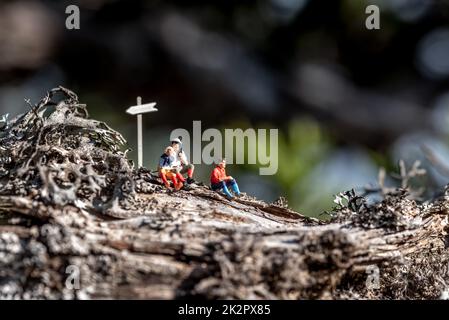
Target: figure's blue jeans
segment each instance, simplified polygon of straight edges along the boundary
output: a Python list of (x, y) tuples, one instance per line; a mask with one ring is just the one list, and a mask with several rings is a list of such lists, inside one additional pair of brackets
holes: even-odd
[(235, 194), (240, 195), (240, 193), (238, 185), (234, 178), (233, 180), (221, 181), (220, 183), (212, 184), (211, 185), (212, 190), (216, 191), (219, 190), (223, 191), (225, 194), (227, 196), (231, 198), (233, 197), (228, 188), (229, 187), (231, 187), (232, 190)]

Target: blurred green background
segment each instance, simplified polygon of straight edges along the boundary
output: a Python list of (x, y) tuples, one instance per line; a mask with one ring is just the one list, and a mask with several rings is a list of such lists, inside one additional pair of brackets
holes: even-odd
[[(136, 142), (135, 119), (125, 113), (126, 108), (134, 104), (139, 94), (145, 102), (157, 101), (159, 112), (145, 115), (144, 164), (153, 169), (174, 128), (192, 129), (192, 120), (202, 120), (202, 128), (279, 128), (279, 170), (275, 176), (260, 176), (256, 165), (230, 165), (227, 171), (237, 179), (243, 191), (269, 201), (285, 195), (291, 207), (305, 214), (315, 216), (332, 207), (332, 195), (351, 188), (359, 188), (376, 181), (379, 165), (394, 171), (399, 158), (409, 165), (418, 158), (429, 171), (427, 197), (434, 194), (448, 181), (428, 161), (420, 147), (424, 145), (431, 149), (444, 165), (449, 165), (449, 1), (443, 0), (344, 0), (188, 1), (101, 0), (71, 1), (18, 0), (0, 2), (0, 114), (9, 113), (13, 116), (28, 110), (23, 98), (36, 102), (52, 87), (62, 85), (76, 92), (88, 107), (92, 117), (106, 122), (124, 134), (135, 151)], [(70, 4), (77, 4), (81, 11), (81, 30), (65, 29), (65, 9)], [(367, 30), (365, 7), (371, 4), (379, 5), (381, 15), (380, 30)], [(208, 183), (210, 166), (198, 165), (197, 178)], [(134, 150), (129, 156), (136, 158)]]

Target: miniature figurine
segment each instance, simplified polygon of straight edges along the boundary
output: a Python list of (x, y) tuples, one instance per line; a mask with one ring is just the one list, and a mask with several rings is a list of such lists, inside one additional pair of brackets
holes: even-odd
[(222, 159), (213, 170), (210, 177), (211, 183), (211, 189), (215, 191), (219, 190), (223, 191), (228, 198), (232, 199), (233, 197), (228, 188), (230, 186), (232, 190), (236, 196), (240, 196), (240, 191), (237, 183), (235, 179), (231, 176), (227, 176), (225, 171), (226, 165), (226, 159)]
[(192, 184), (196, 182), (193, 178), (194, 169), (194, 165), (191, 163), (189, 163), (186, 155), (182, 149), (182, 143), (180, 138), (176, 138), (171, 141), (171, 146), (174, 150), (176, 154), (175, 159), (172, 165), (173, 168), (176, 168), (177, 172), (181, 174), (182, 175), (187, 173), (187, 183)]
[(159, 175), (163, 182), (166, 187), (170, 190), (172, 190), (168, 179), (172, 180), (174, 186), (176, 190), (180, 190), (183, 186), (184, 181), (185, 181), (181, 174), (176, 171), (173, 167), (173, 163), (175, 159), (176, 155), (175, 150), (170, 146), (165, 149), (165, 153), (161, 155), (158, 167)]

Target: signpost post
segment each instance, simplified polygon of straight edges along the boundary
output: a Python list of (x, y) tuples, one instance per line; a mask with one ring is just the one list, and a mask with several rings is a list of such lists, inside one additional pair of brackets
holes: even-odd
[(156, 104), (155, 102), (147, 104), (142, 104), (142, 100), (141, 97), (137, 97), (137, 105), (129, 107), (126, 111), (129, 114), (133, 115), (137, 115), (137, 137), (138, 143), (137, 141), (138, 157), (138, 168), (142, 167), (143, 163), (143, 147), (142, 124), (142, 113), (155, 112), (159, 110), (154, 107)]

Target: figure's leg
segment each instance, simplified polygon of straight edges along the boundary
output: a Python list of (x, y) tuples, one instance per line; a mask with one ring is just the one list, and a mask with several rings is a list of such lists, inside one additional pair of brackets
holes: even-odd
[(183, 164), (179, 171), (181, 174), (186, 174), (188, 171), (188, 166), (184, 165)]
[[(183, 186), (183, 184), (182, 180), (178, 179), (178, 173), (169, 172), (169, 176), (173, 182), (174, 186), (176, 190), (180, 190)], [(181, 177), (183, 180), (182, 176)]]
[(194, 165), (190, 163), (190, 164), (183, 166), (181, 173), (183, 174), (187, 173), (187, 177), (188, 177), (187, 181), (188, 183), (192, 183), (194, 182), (193, 178), (194, 170)]
[(167, 179), (166, 175), (165, 170), (160, 170), (159, 175), (162, 180), (164, 184), (167, 188), (170, 188), (170, 184)]
[(175, 174), (171, 172), (168, 175), (169, 177), (172, 181), (175, 188), (176, 188), (178, 184), (178, 180), (176, 174)]
[(188, 171), (187, 169), (187, 174), (190, 179), (193, 179), (194, 170), (194, 166), (193, 164), (189, 164), (187, 167)]
[(177, 190), (181, 190), (179, 189), (183, 188), (184, 185), (182, 181), (178, 181), (178, 183), (175, 188)]
[(229, 191), (229, 189), (227, 187), (225, 182), (223, 182), (225, 181), (221, 182), (222, 186), (222, 190), (225, 194), (227, 197), (232, 198), (233, 198), (233, 197)]
[(233, 191), (238, 195), (240, 195), (240, 192), (239, 187), (236, 181), (236, 180), (233, 179), (232, 182), (233, 180), (233, 184), (231, 186)]
[(181, 173), (180, 172), (176, 172), (176, 176), (179, 181), (184, 182), (185, 182), (185, 180)]
[(240, 191), (237, 183), (235, 179), (231, 179), (233, 180), (227, 181), (227, 186), (228, 184), (236, 195), (240, 195)]

